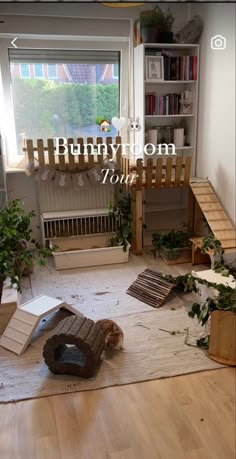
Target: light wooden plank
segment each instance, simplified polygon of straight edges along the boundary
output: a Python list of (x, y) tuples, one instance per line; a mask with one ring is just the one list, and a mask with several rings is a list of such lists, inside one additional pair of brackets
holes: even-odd
[(45, 165), (45, 160), (44, 147), (43, 140), (41, 139), (37, 139), (38, 158), (40, 167), (46, 166)]
[(236, 243), (236, 233), (234, 229), (230, 230), (218, 230), (214, 231), (214, 233), (215, 237), (221, 241), (222, 240), (235, 240), (235, 245)]
[(166, 188), (170, 188), (171, 186), (172, 167), (172, 158), (170, 157), (168, 157), (166, 163), (165, 176), (165, 180), (164, 187)]
[(80, 155), (78, 155), (78, 163), (76, 163), (76, 168), (80, 169), (78, 170), (83, 170), (85, 167), (84, 149), (83, 145), (84, 143), (83, 138), (78, 138), (77, 141), (77, 143), (80, 147)]
[(158, 158), (156, 162), (156, 170), (155, 187), (157, 188), (161, 188), (162, 186), (162, 172), (163, 162), (163, 158)]
[(184, 176), (183, 184), (184, 186), (188, 186), (189, 184), (191, 168), (191, 156), (189, 156), (185, 158)]
[(222, 239), (221, 241), (222, 247), (226, 249), (227, 248), (234, 248), (235, 250), (236, 246), (236, 242), (235, 239), (230, 240), (226, 240)]
[(216, 203), (201, 203), (201, 208), (203, 212), (208, 211), (215, 211), (222, 210), (223, 212), (223, 208), (219, 202), (214, 202)]
[(26, 144), (26, 153), (28, 161), (28, 162), (32, 161), (34, 158), (34, 152), (33, 141), (31, 139), (27, 139)]
[(111, 159), (112, 157), (112, 151), (110, 145), (113, 144), (113, 140), (112, 137), (107, 137), (106, 139), (107, 151), (108, 155), (108, 159)]
[(217, 203), (218, 201), (218, 200), (215, 195), (216, 194), (211, 194), (207, 195), (208, 194), (204, 195), (196, 196), (197, 201), (201, 204), (204, 203)]
[(136, 190), (141, 190), (143, 185), (142, 181), (143, 177), (143, 161), (142, 159), (138, 159), (137, 162), (137, 167), (136, 171), (137, 173), (136, 186)]
[(122, 148), (121, 143), (122, 145), (122, 140), (120, 136), (117, 136), (115, 140), (116, 144), (116, 148), (119, 144), (120, 145), (117, 150), (116, 157), (116, 162), (118, 169), (121, 169), (121, 162)]
[(177, 156), (176, 161), (175, 175), (174, 182), (174, 187), (178, 187), (180, 186), (181, 178), (182, 166), (183, 160), (181, 156)]
[(205, 211), (204, 214), (206, 218), (209, 223), (215, 221), (224, 220), (228, 220), (228, 217), (224, 211), (218, 210), (220, 211)]
[(55, 157), (54, 144), (53, 139), (48, 139), (47, 141), (48, 157), (49, 166), (52, 168), (56, 167), (55, 166)]
[(210, 224), (211, 228), (213, 232), (217, 230), (228, 230), (233, 229), (233, 226), (229, 220), (221, 220), (217, 221), (211, 221)]
[[(87, 148), (88, 158), (88, 162), (89, 168), (95, 167), (94, 166), (94, 157), (93, 150), (92, 146), (89, 145)], [(87, 144), (89, 144), (94, 145), (93, 138), (94, 137), (88, 137), (87, 140)]]
[(64, 146), (59, 146), (59, 170), (61, 171), (65, 171), (66, 169), (65, 155), (64, 154), (60, 154), (60, 153), (64, 153)]
[(136, 191), (136, 255), (141, 255), (142, 253), (142, 189)]
[(68, 169), (71, 171), (75, 170), (75, 156), (71, 154), (70, 145), (72, 145), (72, 149), (74, 144), (73, 138), (68, 138), (68, 143), (67, 141), (68, 147), (68, 158), (69, 164)]
[[(105, 147), (103, 146), (101, 146), (100, 149), (100, 153), (102, 153), (97, 156), (98, 163), (99, 163), (102, 168), (103, 164), (103, 156)], [(97, 137), (96, 141), (97, 145), (103, 145), (104, 143), (102, 137)]]
[(205, 194), (215, 194), (211, 187), (209, 186), (203, 186), (205, 187), (200, 187), (195, 189), (194, 192), (196, 196), (202, 195)]
[(146, 189), (148, 189), (152, 188), (152, 178), (153, 164), (153, 160), (152, 158), (148, 158), (147, 160), (146, 175)]

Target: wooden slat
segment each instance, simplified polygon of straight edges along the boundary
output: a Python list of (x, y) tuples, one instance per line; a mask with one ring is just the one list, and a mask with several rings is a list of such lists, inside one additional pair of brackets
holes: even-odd
[(115, 140), (116, 142), (116, 148), (119, 143), (120, 145), (118, 148), (116, 155), (116, 161), (118, 169), (121, 169), (121, 158), (122, 150), (122, 146), (121, 146), (122, 141), (120, 136), (117, 136)]
[(152, 158), (148, 158), (147, 160), (146, 177), (146, 189), (148, 189), (152, 188), (152, 176), (153, 164), (153, 160)]
[(107, 149), (108, 155), (108, 159), (111, 159), (112, 157), (112, 151), (110, 146), (113, 142), (113, 141), (112, 137), (107, 137), (106, 140)]
[(137, 190), (141, 190), (142, 189), (142, 185), (143, 169), (143, 161), (142, 159), (138, 159), (137, 162), (137, 168), (136, 173), (137, 171), (136, 188)]
[(194, 188), (194, 193), (195, 191), (195, 189), (207, 186), (208, 185), (210, 185), (210, 182), (208, 181), (204, 181), (202, 182), (190, 182), (190, 185), (193, 190)]
[(28, 139), (26, 142), (26, 147), (27, 157), (29, 162), (34, 159), (34, 155), (33, 142), (31, 139)]
[(175, 176), (174, 183), (174, 187), (179, 187), (180, 185), (181, 180), (182, 164), (183, 161), (181, 156), (177, 156), (176, 161)]
[(231, 248), (235, 249), (236, 247), (236, 243), (235, 239), (229, 240), (223, 240), (225, 239), (221, 240), (222, 247), (225, 249), (230, 248)]
[(233, 229), (233, 226), (229, 220), (218, 220), (216, 221), (211, 221), (210, 225), (213, 232), (217, 230), (228, 230)]
[(165, 181), (165, 185), (164, 183), (165, 188), (170, 188), (171, 184), (172, 167), (172, 158), (168, 157), (166, 161), (166, 170)]
[(215, 211), (222, 210), (223, 212), (223, 208), (219, 202), (214, 202), (216, 203), (201, 203), (201, 208), (203, 212), (208, 211)]
[(162, 186), (162, 174), (163, 158), (158, 158), (156, 162), (156, 170), (155, 187), (157, 188), (161, 188)]
[(42, 139), (38, 139), (37, 142), (38, 158), (40, 167), (46, 166), (45, 165), (45, 161), (44, 150), (44, 146), (43, 141)]
[(84, 150), (83, 146), (84, 142), (83, 143), (83, 138), (77, 138), (77, 144), (80, 145), (80, 153), (81, 153), (78, 157), (78, 169), (82, 170), (83, 169), (85, 168)]
[(236, 245), (236, 233), (234, 229), (230, 230), (221, 230), (223, 231), (218, 230), (214, 232), (215, 237), (219, 240), (232, 240), (234, 239)]
[[(66, 170), (65, 155), (63, 154), (59, 154), (59, 169), (60, 171), (64, 171)], [(59, 153), (62, 152), (62, 153), (64, 152), (64, 148), (63, 146), (59, 146)]]
[(221, 211), (205, 211), (204, 214), (207, 219), (207, 220), (210, 224), (211, 221), (228, 220), (228, 218), (225, 212), (220, 210)]
[(207, 194), (205, 195), (201, 195), (196, 197), (197, 201), (201, 204), (202, 203), (211, 203), (218, 202), (218, 201), (215, 195), (213, 194)]
[[(88, 146), (87, 148), (88, 156), (88, 160), (89, 168), (92, 168), (94, 165), (94, 159), (93, 150), (91, 146)], [(87, 140), (87, 144), (89, 144), (93, 145), (93, 139), (92, 137), (88, 137)]]
[(188, 186), (189, 184), (191, 168), (191, 158), (190, 156), (185, 158), (184, 173), (184, 177), (183, 184), (184, 186)]
[(195, 189), (195, 195), (197, 196), (205, 194), (214, 194), (214, 192), (210, 186), (203, 186), (205, 187), (200, 187)]
[(48, 157), (49, 166), (53, 168), (55, 167), (55, 159), (54, 144), (53, 139), (48, 139), (47, 141)]
[[(102, 168), (103, 164), (103, 153), (104, 147), (100, 147), (100, 152), (101, 154), (97, 156), (98, 163), (99, 163)], [(104, 143), (102, 137), (97, 137), (96, 141), (97, 145), (102, 145)]]
[(69, 170), (71, 171), (75, 170), (75, 156), (70, 153), (70, 149), (69, 146), (72, 145), (73, 147), (74, 143), (73, 138), (68, 138), (68, 154), (69, 166)]

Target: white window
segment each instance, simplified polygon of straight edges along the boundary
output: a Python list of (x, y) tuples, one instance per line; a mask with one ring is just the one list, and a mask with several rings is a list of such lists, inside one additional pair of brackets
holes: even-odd
[(37, 78), (43, 78), (44, 74), (43, 68), (43, 64), (41, 63), (35, 63), (34, 66), (34, 77)]
[(25, 63), (21, 63), (20, 66), (20, 74), (21, 78), (29, 78), (30, 76), (30, 68), (29, 64)]
[[(2, 117), (1, 130), (5, 144), (8, 168), (21, 162), (26, 139), (32, 139), (36, 147), (36, 139), (42, 139), (46, 143), (48, 138), (58, 137), (77, 138), (116, 136), (118, 132), (112, 124), (102, 133), (99, 120), (104, 119), (110, 122), (113, 117), (123, 116), (128, 117), (129, 99), (128, 91), (129, 83), (129, 50), (127, 41), (110, 43), (98, 42), (82, 42), (78, 45), (75, 41), (62, 41), (52, 42), (44, 40), (36, 41), (24, 39), (20, 48), (9, 47), (9, 40), (0, 50), (1, 65), (4, 70), (2, 77), (3, 99), (6, 117)], [(108, 64), (111, 69), (114, 64), (118, 71), (118, 78), (103, 82), (101, 77), (104, 67)], [(123, 129), (122, 142), (127, 142), (127, 127)], [(17, 65), (21, 68), (21, 73), (16, 72)]]
[(48, 73), (48, 79), (57, 79), (58, 77), (57, 64), (49, 64), (47, 65)]

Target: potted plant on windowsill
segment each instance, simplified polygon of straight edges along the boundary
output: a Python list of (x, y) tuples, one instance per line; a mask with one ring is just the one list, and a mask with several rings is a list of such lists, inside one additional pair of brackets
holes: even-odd
[(152, 243), (153, 247), (152, 252), (156, 258), (157, 253), (162, 257), (166, 264), (172, 264), (190, 262), (191, 260), (191, 244), (190, 240), (191, 234), (188, 230), (172, 230), (168, 232), (153, 233), (152, 238)]
[(34, 210), (28, 213), (24, 213), (23, 204), (18, 198), (8, 203), (4, 209), (0, 213), (0, 305), (4, 281), (9, 278), (12, 285), (20, 291), (21, 287), (21, 278), (32, 270), (33, 260), (36, 258), (40, 266), (45, 264), (45, 259), (52, 254), (52, 249), (42, 248), (32, 237), (32, 230), (31, 225), (32, 219), (35, 215)]

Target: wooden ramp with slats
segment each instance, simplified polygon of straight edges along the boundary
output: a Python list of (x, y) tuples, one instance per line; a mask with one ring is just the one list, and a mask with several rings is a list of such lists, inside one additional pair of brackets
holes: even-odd
[(236, 248), (236, 232), (234, 227), (221, 204), (210, 182), (211, 181), (206, 181), (198, 182), (190, 181), (190, 188), (198, 207), (204, 216), (212, 231), (215, 237), (221, 242), (222, 246), (225, 251), (234, 251)]
[(42, 295), (26, 303), (17, 309), (11, 319), (0, 340), (0, 345), (10, 351), (13, 352), (19, 356), (23, 354), (27, 347), (34, 333), (34, 332), (42, 318), (62, 307), (75, 314), (81, 314), (72, 306), (57, 299)]

